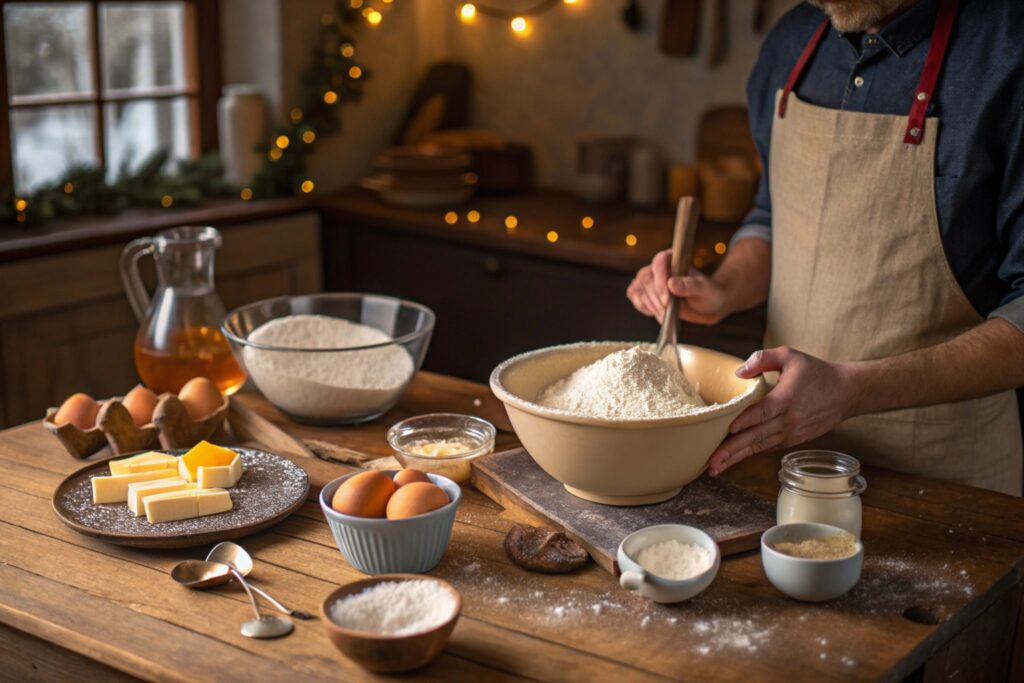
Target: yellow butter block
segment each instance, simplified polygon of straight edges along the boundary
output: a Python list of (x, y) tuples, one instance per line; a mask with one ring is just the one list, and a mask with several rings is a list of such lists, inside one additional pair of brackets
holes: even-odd
[(175, 478), (180, 477), (177, 469), (166, 469), (162, 470), (105, 476), (92, 477), (93, 503), (98, 504), (120, 502), (126, 502), (129, 484), (141, 482)]
[(228, 466), (208, 466), (202, 465), (198, 467), (198, 488), (231, 488), (240, 480), (243, 471), (241, 457), (236, 453), (234, 458)]
[(179, 477), (169, 479), (132, 483), (128, 485), (127, 502), (129, 509), (137, 516), (143, 516), (145, 512), (143, 501), (146, 497), (167, 492), (197, 488), (195, 484), (189, 483)]
[(196, 488), (152, 495), (145, 497), (143, 502), (148, 522), (153, 523), (176, 521), (225, 512), (231, 510), (233, 506), (229, 493), (223, 489), (202, 489)]
[(190, 482), (198, 482), (198, 471), (200, 467), (217, 467), (230, 466), (232, 462), (238, 455), (235, 451), (209, 443), (204, 440), (200, 442), (179, 459), (178, 466), (181, 476)]
[(112, 475), (128, 474), (136, 472), (153, 471), (176, 467), (178, 458), (172, 455), (151, 451), (122, 459), (110, 461), (108, 464)]

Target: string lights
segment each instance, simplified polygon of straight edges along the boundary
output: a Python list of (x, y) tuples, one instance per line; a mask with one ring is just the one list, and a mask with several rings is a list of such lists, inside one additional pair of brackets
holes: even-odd
[(532, 32), (533, 27), (531, 18), (549, 11), (560, 5), (577, 6), (580, 0), (539, 0), (531, 6), (512, 10), (478, 2), (468, 2), (460, 4), (457, 10), (457, 15), (464, 24), (474, 24), (477, 18), (482, 15), (507, 21), (513, 35), (519, 38), (528, 37)]

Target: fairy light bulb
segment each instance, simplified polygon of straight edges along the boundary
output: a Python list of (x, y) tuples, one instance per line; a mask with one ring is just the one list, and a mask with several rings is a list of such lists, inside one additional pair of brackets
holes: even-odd
[(559, 238), (559, 234), (554, 230), (549, 230), (546, 234), (546, 238), (548, 242), (553, 244), (557, 242)]
[(593, 218), (589, 216), (584, 216), (581, 220), (581, 225), (583, 229), (588, 230), (594, 227), (595, 222)]
[(636, 235), (632, 234), (627, 234), (625, 238), (625, 244), (630, 247), (635, 247), (638, 241)]
[(279, 135), (275, 141), (276, 146), (281, 149), (286, 149), (290, 143), (290, 139), (285, 135)]
[(724, 255), (727, 250), (727, 245), (723, 242), (719, 242), (715, 244), (714, 249), (715, 253), (719, 255)]
[(337, 103), (338, 96), (336, 92), (332, 90), (327, 90), (323, 96), (323, 100), (326, 104), (331, 105)]
[(342, 56), (346, 58), (350, 58), (354, 56), (355, 52), (354, 46), (348, 43), (344, 43), (340, 48), (340, 52)]
[(454, 211), (449, 211), (444, 215), (444, 219), (447, 224), (452, 225), (456, 224), (458, 220), (458, 214)]
[(248, 201), (252, 199), (253, 193), (252, 189), (248, 187), (243, 187), (240, 192), (240, 198), (244, 201)]
[(315, 132), (311, 130), (307, 130), (302, 133), (302, 139), (304, 143), (309, 144), (313, 143), (316, 138)]
[(367, 22), (374, 26), (375, 26), (380, 24), (383, 18), (383, 16), (379, 11), (375, 10), (371, 10), (366, 16)]
[(513, 32), (519, 36), (527, 36), (529, 29), (529, 24), (525, 17), (517, 16), (511, 20), (510, 25)]
[(357, 66), (351, 66), (348, 72), (350, 78), (355, 79), (359, 79), (362, 75), (362, 69)]
[(518, 225), (518, 221), (517, 217), (513, 215), (510, 215), (505, 218), (504, 223), (505, 227), (510, 230), (515, 229)]
[(478, 211), (474, 210), (470, 210), (466, 215), (467, 222), (474, 224), (480, 221), (481, 215)]
[(312, 192), (315, 186), (313, 181), (309, 179), (305, 179), (301, 184), (300, 188), (302, 192), (307, 194)]
[(466, 3), (461, 6), (459, 10), (459, 17), (463, 23), (471, 23), (475, 20), (477, 12), (476, 6), (472, 3)]

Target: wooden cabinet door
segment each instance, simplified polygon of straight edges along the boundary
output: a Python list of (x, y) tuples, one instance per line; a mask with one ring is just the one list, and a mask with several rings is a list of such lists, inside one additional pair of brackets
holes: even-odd
[[(0, 333), (0, 425), (9, 426), (42, 417), (47, 407), (56, 405), (73, 392), (82, 391), (99, 398), (122, 394), (138, 382), (133, 359), (133, 344), (138, 325), (123, 293), (118, 268), (121, 246), (78, 251), (0, 266)], [(309, 213), (226, 228), (223, 232), (223, 245), (217, 256), (216, 275), (218, 292), (228, 310), (252, 301), (281, 295), (317, 292), (321, 287), (319, 217)], [(147, 267), (144, 279), (152, 282), (152, 267)]]

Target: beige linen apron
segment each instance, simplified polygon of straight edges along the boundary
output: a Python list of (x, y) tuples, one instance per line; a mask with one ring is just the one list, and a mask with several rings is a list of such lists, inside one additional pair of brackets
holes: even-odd
[[(923, 115), (943, 58), (957, 3), (942, 3), (924, 72), (910, 117), (833, 110), (801, 102), (791, 91), (825, 30), (827, 21), (808, 45), (783, 91), (778, 94), (771, 137), (769, 173), (772, 208), (772, 265), (766, 346), (786, 345), (829, 361), (865, 360), (891, 356), (950, 340), (983, 321), (955, 280), (944, 253), (936, 211), (934, 168), (939, 119)], [(1022, 441), (1015, 393), (1010, 391), (974, 400), (860, 416), (845, 421), (815, 444), (847, 452), (865, 462), (905, 472), (959, 482), (1017, 495), (1021, 493)]]

